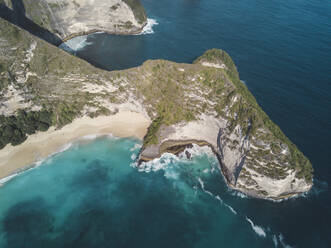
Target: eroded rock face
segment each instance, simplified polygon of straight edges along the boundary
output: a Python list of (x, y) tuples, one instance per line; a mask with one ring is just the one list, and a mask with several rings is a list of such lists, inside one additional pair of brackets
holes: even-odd
[(269, 131), (261, 129), (251, 135), (249, 130), (243, 130), (241, 126), (237, 125), (233, 130), (229, 129), (230, 122), (224, 118), (208, 116), (202, 113), (196, 121), (184, 122), (170, 126), (162, 126), (157, 134), (158, 138), (158, 144), (146, 145), (143, 149), (140, 155), (141, 162), (146, 162), (159, 157), (166, 152), (177, 154), (184, 151), (188, 144), (197, 144), (203, 146), (207, 145), (210, 146), (219, 160), (221, 169), (225, 179), (230, 187), (254, 197), (278, 200), (302, 193), (310, 190), (312, 183), (304, 178), (298, 178), (296, 169), (291, 166), (291, 156), (288, 146), (280, 141), (274, 138)]
[(126, 70), (109, 72), (95, 68), (86, 62), (59, 49), (5, 21), (0, 18), (0, 149), (10, 143), (17, 144), (24, 141), (21, 136), (12, 136), (18, 134), (29, 135), (30, 122), (25, 123), (22, 128), (16, 120), (34, 111), (36, 115), (32, 126), (38, 121), (60, 128), (78, 117), (87, 115), (94, 116), (115, 114), (120, 109), (141, 113), (153, 121), (145, 137), (140, 159), (149, 160), (156, 158), (168, 151), (176, 154), (192, 143), (211, 146), (220, 161), (220, 168), (229, 186), (251, 196), (270, 199), (280, 199), (308, 191), (312, 186), (312, 166), (309, 161), (269, 118), (259, 106), (244, 84), (240, 80), (233, 61), (223, 50), (209, 50), (193, 64), (181, 64), (163, 60), (148, 60), (141, 66)]
[(132, 34), (140, 32), (147, 22), (145, 11), (139, 0), (19, 0), (21, 1), (4, 0), (9, 8), (14, 10), (15, 14), (20, 15), (24, 15), (40, 26), (59, 36), (62, 39), (67, 39), (75, 36), (98, 31), (120, 34)]
[[(310, 163), (287, 138), (260, 108), (253, 97), (248, 91), (245, 85), (240, 81), (235, 67), (229, 56), (218, 50), (210, 50), (194, 62), (206, 68), (213, 68), (201, 73), (197, 73), (187, 77), (190, 86), (184, 94), (189, 101), (183, 100), (185, 104), (193, 101), (196, 107), (190, 111), (195, 112), (193, 119), (167, 125), (161, 125), (157, 131), (153, 127), (146, 136), (149, 139), (145, 143), (140, 156), (141, 161), (147, 161), (173, 150), (178, 150), (180, 145), (184, 146), (190, 142), (203, 145), (207, 142), (219, 159), (220, 167), (227, 182), (230, 187), (255, 197), (271, 199), (281, 199), (308, 191), (312, 186), (311, 167)], [(178, 68), (181, 72), (189, 74), (184, 68)], [(150, 139), (152, 131), (156, 138)]]

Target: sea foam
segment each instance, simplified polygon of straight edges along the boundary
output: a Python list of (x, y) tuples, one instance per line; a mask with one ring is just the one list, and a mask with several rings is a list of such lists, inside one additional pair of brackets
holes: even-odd
[(278, 243), (277, 236), (274, 234), (272, 237), (273, 242), (275, 247), (276, 248), (278, 247)]
[(65, 151), (69, 149), (72, 145), (72, 143), (67, 143), (58, 150), (57, 151), (52, 153), (46, 157), (42, 159), (40, 159), (29, 165), (10, 175), (4, 178), (0, 179), (0, 186), (1, 186), (8, 182), (17, 176), (21, 174), (31, 170), (37, 168), (42, 165), (45, 161), (50, 159), (57, 154)]
[(230, 192), (231, 195), (239, 197), (245, 199), (243, 198), (247, 198), (249, 197), (245, 194), (241, 192), (233, 190), (229, 188), (229, 190), (231, 193)]
[(279, 237), (278, 235), (280, 243), (282, 244), (283, 248), (291, 248), (293, 247), (285, 243), (284, 238), (282, 234), (279, 234)]
[(255, 232), (257, 234), (262, 237), (266, 237), (266, 234), (263, 228), (259, 226), (254, 224), (252, 220), (246, 216), (246, 219), (250, 224), (252, 228)]
[(142, 145), (138, 143), (137, 143), (129, 150), (132, 151), (138, 151), (136, 150), (141, 149)]
[(147, 21), (147, 23), (143, 29), (141, 33), (140, 33), (136, 35), (140, 35), (153, 34), (154, 33), (153, 26), (157, 25), (159, 24), (156, 19), (154, 19), (148, 18)]
[(201, 146), (201, 147), (195, 144), (190, 148), (187, 148), (181, 153), (177, 156), (171, 153), (165, 153), (160, 157), (147, 162), (144, 162), (139, 165), (139, 167), (137, 163), (130, 164), (134, 167), (137, 167), (140, 172), (144, 172), (148, 173), (152, 171), (165, 170), (169, 169), (170, 164), (173, 168), (173, 164), (179, 162), (183, 163), (187, 163), (191, 161), (191, 160), (187, 158), (186, 153), (187, 152), (191, 154), (191, 159), (195, 157), (206, 155), (208, 156), (209, 163), (210, 162), (214, 162), (216, 161), (211, 149), (207, 146)]
[(75, 37), (61, 44), (59, 47), (60, 48), (70, 53), (74, 53), (82, 49), (87, 46), (92, 44), (92, 42), (87, 42), (88, 36), (86, 35), (81, 36)]

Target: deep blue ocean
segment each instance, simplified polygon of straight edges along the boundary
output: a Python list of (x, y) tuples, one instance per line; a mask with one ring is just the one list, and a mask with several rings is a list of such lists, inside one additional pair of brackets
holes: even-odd
[(220, 48), (228, 52), (236, 63), (241, 77), (264, 110), (270, 117), (312, 162), (314, 169), (314, 187), (307, 195), (281, 202), (274, 202), (249, 198), (228, 189), (217, 167), (216, 159), (206, 149), (194, 150), (196, 154), (191, 162), (167, 155), (139, 170), (134, 165), (134, 159), (139, 150), (140, 141), (132, 139), (101, 138), (76, 142), (67, 150), (47, 159), (37, 168), (24, 172), (0, 187), (0, 248), (25, 247), (31, 248), (51, 247), (234, 247), (331, 247), (331, 5), (330, 0), (272, 0), (266, 1), (230, 0), (141, 0), (149, 17), (155, 25), (143, 35), (129, 36), (116, 36), (101, 33), (79, 38), (74, 44), (77, 55), (102, 68), (110, 70), (124, 69), (142, 64), (145, 60), (162, 58), (174, 61), (190, 63), (207, 49)]

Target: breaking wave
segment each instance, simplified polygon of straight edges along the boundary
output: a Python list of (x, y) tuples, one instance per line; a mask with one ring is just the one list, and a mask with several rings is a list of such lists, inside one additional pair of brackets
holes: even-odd
[(198, 180), (203, 191), (211, 196), (215, 197), (211, 192), (205, 189), (204, 184), (204, 182), (200, 179), (202, 178), (198, 178)]
[(141, 163), (138, 167), (137, 163), (134, 163), (131, 165), (137, 168), (139, 172), (146, 172), (144, 173), (155, 172), (161, 170), (166, 170), (169, 166), (172, 163), (179, 160), (180, 159), (176, 156), (170, 153), (165, 153), (159, 158), (157, 158), (150, 161)]
[(59, 47), (60, 48), (70, 53), (74, 53), (84, 48), (84, 47), (92, 44), (92, 42), (87, 42), (88, 36), (86, 35), (81, 36), (75, 37), (61, 44)]
[[(130, 165), (137, 167), (138, 171), (147, 173), (154, 172), (161, 170), (165, 171), (164, 172), (164, 176), (169, 179), (176, 180), (180, 179), (181, 168), (183, 165), (183, 163), (191, 162), (192, 158), (203, 155), (207, 155), (208, 160), (213, 161), (214, 155), (212, 151), (208, 146), (202, 147), (198, 146), (194, 144), (192, 148), (188, 148), (183, 152), (177, 156), (170, 153), (164, 153), (161, 157), (148, 162), (144, 162), (138, 166), (136, 162)], [(263, 227), (254, 223), (252, 219), (244, 215), (237, 212), (233, 207), (228, 204), (218, 195), (213, 193), (206, 188), (206, 185), (202, 178), (207, 174), (212, 172), (214, 167), (211, 162), (211, 167), (202, 169), (200, 176), (196, 175), (197, 184), (193, 187), (195, 195), (199, 189), (216, 200), (223, 206), (227, 208), (233, 214), (242, 219), (247, 221), (250, 225), (253, 230), (259, 237), (264, 238), (270, 238), (275, 248), (280, 247), (287, 248), (291, 248), (291, 246), (285, 243), (284, 238), (282, 234), (277, 234), (273, 233), (271, 229)], [(245, 194), (233, 190), (229, 190), (231, 195), (243, 198), (248, 198)], [(141, 145), (137, 145), (130, 150), (136, 151), (136, 149), (141, 148)], [(186, 157), (186, 152), (188, 152), (192, 155), (190, 159)]]
[(247, 198), (249, 197), (245, 194), (241, 192), (233, 190), (229, 188), (230, 192), (231, 195), (239, 197), (245, 199), (243, 198)]
[(117, 137), (111, 134), (103, 135), (105, 134), (92, 134), (90, 135), (86, 135), (73, 142), (70, 142), (64, 145), (57, 150), (46, 157), (38, 160), (30, 165), (29, 165), (22, 169), (4, 178), (0, 179), (0, 186), (6, 183), (17, 176), (23, 173), (36, 168), (42, 165), (45, 161), (50, 162), (51, 162), (52, 157), (69, 149), (78, 141), (83, 140), (93, 140), (98, 138), (102, 136), (104, 136), (111, 139), (117, 139)]
[(28, 171), (36, 168), (40, 166), (47, 160), (48, 160), (55, 155), (59, 153), (61, 153), (67, 150), (71, 147), (72, 147), (73, 143), (67, 143), (58, 150), (55, 152), (44, 158), (37, 161), (14, 173), (4, 178), (0, 179), (0, 186), (8, 182), (17, 176)]
[(259, 226), (254, 224), (252, 220), (246, 216), (246, 219), (250, 224), (252, 228), (255, 232), (257, 234), (262, 237), (266, 237), (266, 234), (263, 228)]
[(231, 206), (227, 204), (221, 199), (219, 195), (214, 195), (209, 191), (205, 189), (205, 187), (204, 183), (201, 178), (198, 178), (198, 180), (202, 189), (204, 192), (218, 200), (221, 204), (222, 205), (226, 206), (233, 214), (237, 215), (237, 213)]
[(143, 29), (141, 33), (137, 34), (137, 35), (141, 35), (152, 34), (154, 33), (153, 26), (160, 24), (157, 21), (157, 20), (149, 18), (148, 17), (147, 22), (146, 26)]
[(279, 234), (278, 238), (279, 238), (280, 243), (282, 244), (283, 248), (291, 248), (293, 247), (289, 245), (284, 242), (284, 238), (282, 234)]
[(237, 215), (237, 212), (229, 205), (225, 203), (223, 204), (230, 209), (230, 211), (236, 215)]
[[(133, 163), (131, 164), (132, 166), (137, 168), (139, 172), (144, 172), (148, 173), (152, 171), (164, 170), (165, 171), (171, 167), (172, 168), (178, 167), (174, 164), (179, 162), (184, 163), (191, 162), (191, 160), (195, 157), (206, 155), (207, 155), (208, 161), (212, 163), (216, 161), (213, 153), (210, 147), (206, 146), (201, 147), (195, 144), (190, 148), (187, 148), (181, 153), (177, 156), (171, 153), (165, 153), (160, 157), (147, 162), (144, 162), (139, 165), (139, 167), (137, 163)], [(186, 153), (187, 152), (191, 155), (191, 159), (187, 158)]]
[(132, 153), (131, 158), (132, 162), (133, 161), (137, 158), (137, 155), (134, 153)]
[(276, 248), (278, 247), (278, 243), (277, 236), (274, 234), (272, 237), (273, 242), (275, 247)]
[(142, 147), (142, 145), (138, 143), (137, 143), (129, 150), (133, 152), (134, 151), (136, 151)]

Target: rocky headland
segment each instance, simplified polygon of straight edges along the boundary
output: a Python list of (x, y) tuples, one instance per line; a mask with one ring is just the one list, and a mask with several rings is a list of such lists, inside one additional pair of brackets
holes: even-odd
[[(227, 183), (232, 188), (252, 196), (267, 199), (282, 199), (308, 191), (312, 186), (313, 171), (311, 163), (270, 119), (260, 107), (253, 96), (241, 81), (235, 65), (227, 53), (217, 49), (208, 50), (192, 64), (176, 63), (164, 60), (148, 60), (142, 66), (120, 71), (106, 71), (95, 68), (86, 62), (59, 49), (0, 18), (0, 150), (0, 173), (0, 177), (9, 176), (12, 163), (4, 158), (11, 151), (13, 156), (24, 156), (24, 151), (12, 148), (22, 146), (36, 135), (40, 135), (50, 129), (59, 130), (80, 119), (89, 117), (97, 121), (100, 116), (115, 116), (120, 113), (131, 112), (144, 117), (142, 123), (150, 124), (144, 135), (142, 148), (139, 159), (141, 163), (160, 157), (165, 151), (177, 154), (193, 143), (210, 146), (218, 158), (222, 172)], [(12, 171), (26, 165), (22, 160)]]
[(145, 11), (139, 0), (14, 0), (0, 0), (0, 4), (9, 8), (12, 11), (10, 19), (14, 22), (20, 23), (20, 19), (24, 17), (28, 18), (34, 23), (56, 35), (62, 40), (67, 40), (76, 36), (98, 32), (105, 32), (115, 34), (136, 34), (142, 31), (143, 27), (147, 24), (147, 19)]

